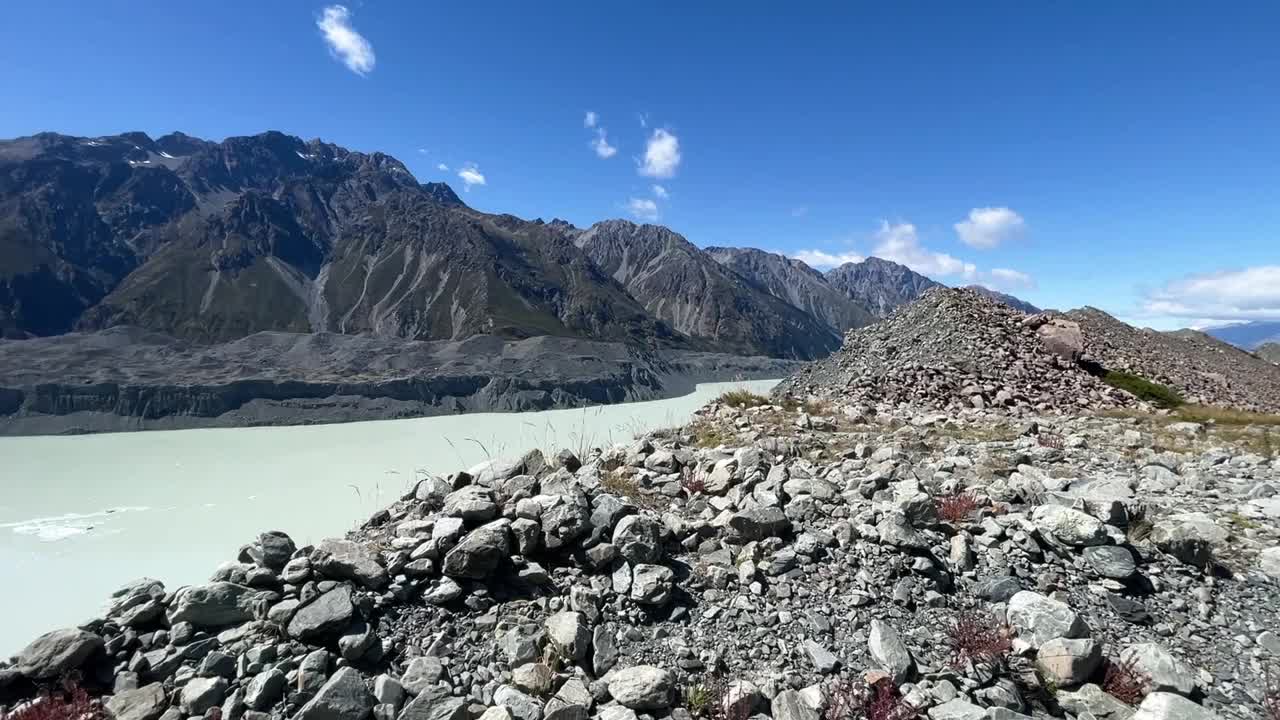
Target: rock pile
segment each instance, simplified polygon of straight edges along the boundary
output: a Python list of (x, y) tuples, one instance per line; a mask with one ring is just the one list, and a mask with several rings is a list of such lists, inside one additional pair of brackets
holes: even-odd
[[(174, 589), (146, 578), (119, 589), (102, 618), (41, 636), (0, 671), (0, 703), (31, 703), (39, 685), (76, 670), (113, 718), (171, 720), (186, 718), (332, 720), (625, 720), (770, 717), (776, 720), (852, 720), (847, 683), (891, 683), (904, 708), (936, 720), (1012, 720), (1052, 714), (1082, 720), (1258, 718), (1265, 670), (1280, 659), (1279, 462), (1227, 443), (1209, 426), (1159, 426), (1186, 439), (1178, 448), (1135, 420), (1050, 416), (1023, 420), (901, 411), (854, 425), (842, 405), (819, 417), (771, 405), (744, 410), (713, 403), (688, 427), (578, 457), (569, 451), (487, 463), (446, 478), (430, 477), (348, 537), (303, 548), (278, 531), (261, 534), (201, 585)], [(1136, 709), (1112, 694), (1117, 666), (1137, 677)], [(1007, 640), (975, 649), (972, 638)]]
[(1188, 401), (1268, 413), (1280, 413), (1280, 367), (1257, 356), (1199, 332), (1185, 331), (1166, 333), (1130, 326), (1095, 308), (1088, 307), (1067, 313), (1065, 317), (1079, 324), (1084, 334), (1085, 351), (1090, 358), (1108, 369), (1130, 372), (1178, 390)]
[(893, 406), (905, 404), (943, 409), (998, 408), (1016, 412), (1066, 412), (1131, 405), (1134, 399), (1102, 383), (1077, 365), (1085, 347), (1080, 327), (1068, 320), (1043, 314), (1028, 316), (969, 289), (934, 288), (881, 322), (846, 334), (842, 348), (828, 358), (805, 367), (776, 388), (775, 395), (832, 397), (864, 404)]

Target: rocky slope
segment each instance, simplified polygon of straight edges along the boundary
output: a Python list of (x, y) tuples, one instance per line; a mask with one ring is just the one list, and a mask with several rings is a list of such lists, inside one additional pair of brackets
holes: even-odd
[(1132, 327), (1095, 308), (1085, 308), (1067, 313), (1066, 317), (1079, 324), (1084, 335), (1085, 351), (1090, 358), (1109, 369), (1127, 371), (1176, 389), (1189, 401), (1273, 413), (1280, 413), (1280, 368), (1238, 348), (1199, 332), (1183, 331), (1173, 334)]
[(684, 334), (711, 340), (718, 349), (800, 359), (821, 357), (839, 345), (839, 335), (815, 317), (747, 281), (744, 277), (719, 263), (677, 233), (660, 226), (611, 219), (574, 233), (574, 242), (607, 275), (620, 284), (657, 319)]
[(525, 411), (664, 398), (691, 392), (695, 383), (740, 378), (777, 378), (789, 373), (797, 364), (785, 360), (674, 350), (640, 350), (630, 345), (549, 336), (516, 341), (477, 335), (462, 341), (414, 341), (332, 334), (259, 333), (222, 345), (199, 345), (135, 328), (119, 327), (100, 332), (18, 341), (0, 341), (0, 435), (42, 434), (128, 430), (324, 423), (483, 411)]
[(36, 688), (71, 671), (79, 672), (87, 710), (99, 703), (114, 717), (147, 720), (190, 718), (404, 720), (614, 720), (711, 718), (1005, 720), (1057, 717), (1073, 720), (1196, 720), (1261, 718), (1280, 692), (1265, 679), (1280, 657), (1279, 462), (1213, 427), (1147, 420), (1049, 416), (1017, 422), (973, 410), (957, 418), (896, 408), (877, 414), (837, 401), (805, 408), (708, 406), (692, 425), (619, 447), (547, 458), (537, 451), (420, 482), (409, 494), (346, 537), (303, 547), (279, 531), (254, 538), (202, 585), (172, 589), (156, 578), (125, 583), (97, 619), (39, 636), (0, 671), (0, 704), (55, 703), (36, 698)]
[(892, 406), (903, 403), (949, 409), (998, 407), (1014, 412), (1072, 411), (1129, 404), (1132, 400), (1102, 383), (1079, 365), (1079, 330), (1041, 316), (1029, 316), (973, 290), (936, 287), (875, 325), (848, 333), (841, 349), (824, 360), (808, 365), (774, 389), (775, 395), (805, 397), (811, 395), (843, 398), (874, 405)]
[(926, 291), (940, 284), (899, 264), (874, 257), (869, 257), (861, 262), (845, 264), (828, 271), (825, 276), (829, 284), (842, 292), (856, 303), (866, 307), (874, 316), (882, 318), (888, 316), (898, 307), (915, 301)]
[(1264, 343), (1255, 349), (1254, 354), (1263, 359), (1273, 363), (1280, 364), (1280, 343)]
[(704, 251), (718, 262), (733, 270), (754, 286), (778, 298), (820, 320), (835, 333), (842, 334), (848, 330), (866, 326), (878, 319), (862, 305), (856, 302), (828, 282), (822, 274), (798, 260), (778, 254), (750, 248), (708, 247)]

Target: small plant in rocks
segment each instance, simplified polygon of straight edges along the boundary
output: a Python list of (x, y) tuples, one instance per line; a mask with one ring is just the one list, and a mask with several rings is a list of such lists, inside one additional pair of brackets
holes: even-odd
[(1065, 441), (1062, 436), (1052, 433), (1040, 433), (1037, 437), (1037, 444), (1042, 447), (1058, 450), (1063, 450), (1065, 446)]
[(1008, 626), (999, 622), (988, 613), (977, 610), (967, 610), (958, 613), (946, 627), (947, 641), (951, 656), (950, 662), (953, 667), (962, 667), (969, 664), (977, 666), (996, 666), (1004, 663), (1012, 647), (1012, 632)]
[(45, 690), (36, 698), (6, 714), (0, 711), (0, 720), (105, 720), (106, 714), (101, 707), (91, 699), (86, 691), (80, 687), (78, 677), (68, 676), (62, 680), (58, 688)]
[(1140, 704), (1150, 690), (1150, 678), (1139, 668), (1137, 655), (1126, 658), (1110, 659), (1106, 663), (1102, 685), (1104, 691), (1122, 702), (1132, 706)]
[(954, 494), (935, 498), (936, 511), (940, 519), (947, 522), (957, 523), (966, 521), (979, 507), (977, 499), (971, 494), (967, 492), (960, 492)]
[(702, 476), (690, 467), (684, 467), (681, 473), (681, 486), (688, 497), (692, 497), (701, 494), (705, 493), (705, 482)]
[(1280, 720), (1280, 672), (1273, 666), (1268, 668), (1266, 672), (1262, 703), (1263, 713), (1266, 720)]
[(886, 677), (870, 685), (852, 681), (842, 681), (831, 687), (829, 704), (824, 716), (824, 720), (911, 720), (919, 715), (918, 709), (906, 702), (898, 688)]
[(715, 696), (713, 690), (708, 684), (698, 683), (684, 688), (684, 701), (685, 707), (694, 717), (709, 717), (714, 708)]

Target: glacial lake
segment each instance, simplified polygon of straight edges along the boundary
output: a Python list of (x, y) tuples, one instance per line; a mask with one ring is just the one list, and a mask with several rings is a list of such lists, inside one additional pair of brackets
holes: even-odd
[(132, 579), (145, 576), (162, 580), (169, 589), (206, 581), (219, 564), (236, 559), (239, 548), (265, 530), (284, 530), (301, 546), (343, 534), (408, 491), (425, 472), (441, 475), (470, 467), (489, 458), (517, 456), (530, 449), (606, 447), (654, 429), (683, 424), (695, 410), (726, 390), (740, 388), (766, 393), (777, 380), (700, 384), (692, 394), (664, 400), (530, 413), (488, 413), (327, 425), (139, 432), (90, 435), (0, 438), (0, 585), (6, 589), (1, 600), (0, 657), (10, 656), (42, 632), (83, 622), (102, 610), (111, 592)]

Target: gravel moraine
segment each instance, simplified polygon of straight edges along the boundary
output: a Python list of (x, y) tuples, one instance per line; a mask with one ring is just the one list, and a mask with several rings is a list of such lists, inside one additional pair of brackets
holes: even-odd
[[(1006, 416), (972, 408), (947, 414), (836, 403), (739, 408), (713, 402), (685, 427), (591, 453), (530, 454), (427, 480), (346, 537), (302, 548), (280, 532), (263, 533), (196, 587), (170, 588), (146, 578), (120, 588), (103, 617), (41, 636), (0, 670), (0, 704), (12, 709), (70, 670), (112, 717), (130, 720), (235, 719), (625, 720), (770, 717), (776, 720), (849, 720), (848, 684), (895, 684), (902, 703), (933, 720), (1016, 720), (1024, 716), (1100, 720), (1263, 717), (1264, 673), (1280, 660), (1280, 459), (1265, 457), (1212, 427), (1097, 416)], [(1141, 691), (1131, 706), (1102, 689), (1126, 668)], [(963, 637), (980, 637), (996, 650), (952, 645)]]

